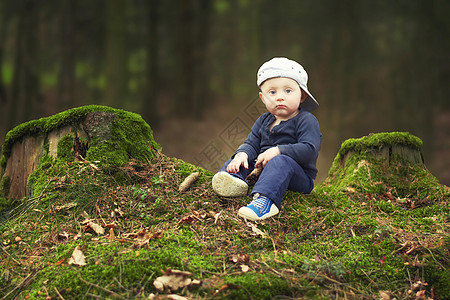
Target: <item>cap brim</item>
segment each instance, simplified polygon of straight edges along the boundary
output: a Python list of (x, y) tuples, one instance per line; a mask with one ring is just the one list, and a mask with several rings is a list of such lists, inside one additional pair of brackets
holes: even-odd
[(300, 108), (307, 111), (313, 111), (318, 108), (319, 105), (312, 97), (308, 96), (306, 100), (300, 105)]
[(308, 90), (306, 86), (302, 85), (300, 85), (304, 92), (305, 92), (309, 95), (308, 96), (303, 103), (301, 103), (300, 107), (305, 110), (308, 111), (312, 111), (318, 108), (319, 107), (319, 103), (317, 101)]

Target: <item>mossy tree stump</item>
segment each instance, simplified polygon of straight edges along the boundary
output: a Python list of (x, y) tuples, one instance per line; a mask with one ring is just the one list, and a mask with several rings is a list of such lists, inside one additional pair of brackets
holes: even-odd
[(47, 160), (57, 160), (69, 162), (80, 160), (96, 161), (104, 167), (113, 166), (120, 166), (128, 162), (130, 158), (142, 161), (150, 161), (160, 149), (159, 145), (154, 141), (151, 128), (139, 115), (125, 111), (102, 106), (85, 106), (78, 108), (72, 109), (50, 117), (32, 121), (19, 125), (8, 133), (2, 148), (0, 180), (0, 197), (18, 199), (28, 196), (33, 196), (33, 188), (28, 182), (28, 178), (41, 165)]
[(421, 199), (421, 201), (429, 198), (430, 190), (440, 186), (438, 181), (426, 168), (421, 150), (422, 141), (417, 137), (405, 132), (376, 133), (357, 139), (346, 140), (342, 145), (322, 186), (332, 187), (334, 191), (341, 190), (341, 191), (362, 193), (370, 195), (383, 195), (389, 199), (396, 198)]

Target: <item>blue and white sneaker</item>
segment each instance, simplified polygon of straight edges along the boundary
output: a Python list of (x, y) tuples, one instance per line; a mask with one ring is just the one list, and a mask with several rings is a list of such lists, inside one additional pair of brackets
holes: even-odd
[(245, 207), (241, 207), (238, 212), (238, 215), (246, 219), (253, 221), (262, 220), (270, 217), (275, 215), (279, 213), (279, 209), (277, 207), (272, 201), (272, 200), (265, 196), (256, 193), (253, 198), (253, 201), (249, 205)]
[(212, 179), (212, 186), (214, 190), (219, 196), (228, 197), (233, 197), (246, 196), (248, 192), (248, 184), (243, 180), (230, 174), (227, 172), (223, 171), (216, 173)]

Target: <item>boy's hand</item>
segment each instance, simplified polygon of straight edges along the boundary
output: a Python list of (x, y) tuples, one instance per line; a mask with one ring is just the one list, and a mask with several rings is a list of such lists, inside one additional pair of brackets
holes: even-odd
[(278, 147), (276, 146), (271, 148), (270, 148), (265, 151), (258, 156), (255, 165), (255, 167), (257, 167), (261, 165), (262, 165), (263, 169), (269, 161), (274, 157), (280, 154), (281, 154)]
[(244, 152), (238, 152), (233, 159), (228, 165), (226, 170), (230, 173), (235, 173), (239, 172), (240, 167), (243, 166), (244, 166), (244, 168), (248, 169), (248, 155)]

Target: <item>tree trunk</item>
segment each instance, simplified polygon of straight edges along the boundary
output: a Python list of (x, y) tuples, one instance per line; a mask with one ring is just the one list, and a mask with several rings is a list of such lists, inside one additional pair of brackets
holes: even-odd
[(194, 63), (193, 55), (194, 45), (194, 21), (192, 0), (183, 0), (179, 2), (178, 12), (177, 47), (178, 68), (177, 75), (177, 88), (176, 111), (177, 113), (191, 116), (193, 111), (193, 92), (197, 67)]
[(69, 110), (53, 116), (24, 123), (10, 131), (4, 145), (1, 159), (0, 186), (0, 197), (5, 197), (17, 199), (34, 195), (33, 185), (29, 185), (29, 177), (39, 166), (41, 158), (45, 157), (46, 164), (52, 161), (50, 157), (66, 163), (86, 159), (110, 169), (125, 164), (130, 158), (146, 162), (153, 158), (159, 149), (159, 145), (154, 141), (151, 129), (139, 115), (134, 114), (123, 111), (101, 106), (86, 106)]
[(196, 27), (195, 33), (196, 37), (196, 41), (194, 56), (194, 64), (196, 69), (195, 84), (192, 113), (193, 117), (200, 119), (203, 115), (204, 108), (207, 103), (207, 100), (209, 92), (209, 75), (208, 69), (209, 63), (208, 46), (210, 33), (212, 8), (212, 2), (209, 0), (200, 0), (198, 4)]
[(147, 24), (148, 35), (146, 39), (147, 61), (146, 75), (147, 77), (145, 90), (141, 106), (142, 108), (142, 114), (144, 118), (148, 123), (152, 124), (154, 128), (158, 126), (159, 121), (158, 104), (159, 92), (158, 69), (158, 56), (159, 44), (157, 31), (158, 25), (158, 0), (150, 0), (146, 2), (148, 19)]
[[(2, 11), (0, 19), (0, 66), (4, 65), (3, 64), (4, 55), (4, 51), (6, 39), (6, 27), (8, 23), (9, 19), (8, 12), (9, 14), (9, 7), (5, 3), (3, 0), (1, 4), (0, 2), (0, 11)], [(6, 101), (6, 92), (5, 87), (3, 81), (3, 76), (0, 76), (0, 103), (5, 103)]]
[(105, 103), (116, 108), (120, 108), (126, 97), (128, 78), (127, 66), (126, 35), (126, 13), (127, 1), (123, 0), (111, 0), (106, 2), (107, 8), (107, 12), (106, 16), (107, 20), (106, 32), (106, 80)]
[(438, 180), (425, 168), (422, 152), (422, 142), (418, 137), (403, 132), (373, 134), (359, 139), (350, 139), (344, 142), (334, 161), (324, 185), (331, 185), (342, 191), (379, 195), (392, 195), (399, 198), (426, 198), (427, 191), (426, 186), (431, 182), (439, 185)]
[(75, 2), (72, 0), (62, 1), (61, 34), (62, 43), (61, 48), (61, 66), (59, 76), (58, 90), (59, 100), (58, 105), (60, 111), (69, 108), (74, 101), (75, 60), (74, 30), (74, 18)]
[(11, 102), (9, 108), (8, 120), (7, 124), (9, 129), (13, 127), (22, 120), (28, 120), (33, 116), (32, 112), (39, 114), (34, 107), (36, 102), (40, 102), (38, 78), (37, 60), (38, 48), (37, 50), (36, 23), (36, 3), (33, 1), (24, 1), (19, 7), (19, 15), (17, 23), (17, 31), (15, 45), (15, 50), (14, 73), (12, 83)]

